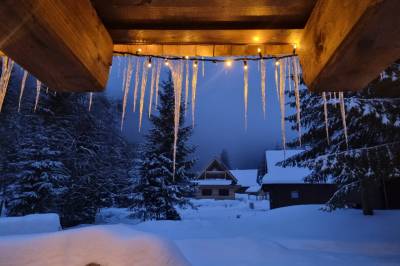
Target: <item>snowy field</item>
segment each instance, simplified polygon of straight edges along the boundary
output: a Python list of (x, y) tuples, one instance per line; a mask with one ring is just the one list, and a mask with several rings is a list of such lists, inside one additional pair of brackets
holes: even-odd
[(248, 203), (236, 201), (224, 201), (200, 200), (195, 202), (199, 206), (198, 210), (182, 210), (183, 220), (178, 222), (168, 221), (154, 221), (142, 223), (134, 226), (136, 230), (154, 233), (173, 240), (193, 265), (277, 265), (400, 265), (400, 211), (376, 211), (376, 215), (369, 217), (363, 216), (360, 210), (341, 210), (331, 213), (320, 211), (318, 205), (294, 206), (266, 211), (261, 209), (265, 202), (257, 202), (254, 210), (248, 209)]
[[(29, 264), (21, 263), (43, 256), (48, 256), (53, 263), (44, 265), (82, 265), (90, 260), (109, 266), (136, 265), (186, 265), (188, 260), (191, 265), (233, 265), (324, 265), (400, 265), (400, 211), (376, 211), (376, 215), (369, 217), (363, 216), (360, 210), (341, 210), (331, 213), (320, 211), (318, 205), (297, 206), (268, 210), (268, 201), (252, 201), (255, 208), (249, 208), (249, 202), (245, 197), (240, 200), (215, 201), (211, 200), (197, 200), (193, 201), (198, 208), (194, 210), (190, 209), (180, 210), (183, 221), (152, 221), (140, 223), (127, 217), (128, 213), (125, 209), (104, 209), (99, 216), (98, 223), (125, 223), (125, 225), (99, 225), (67, 230), (60, 232), (21, 236), (0, 236), (0, 265), (42, 265), (33, 263)], [(17, 264), (4, 264), (16, 257), (20, 259)], [(45, 251), (50, 247), (51, 252)]]

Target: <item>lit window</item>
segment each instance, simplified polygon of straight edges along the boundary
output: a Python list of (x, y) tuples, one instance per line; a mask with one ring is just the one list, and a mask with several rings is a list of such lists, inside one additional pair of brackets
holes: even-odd
[(297, 191), (291, 191), (291, 198), (294, 199), (298, 199), (299, 197), (299, 192)]

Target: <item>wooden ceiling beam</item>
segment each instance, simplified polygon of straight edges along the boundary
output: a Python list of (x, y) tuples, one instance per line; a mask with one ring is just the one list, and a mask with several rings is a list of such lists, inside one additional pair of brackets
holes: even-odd
[(316, 0), (229, 0), (118, 0), (92, 0), (93, 5), (97, 11), (107, 28), (112, 29), (268, 29), (296, 29), (304, 27), (311, 12)]
[(189, 44), (207, 44), (211, 45), (216, 44), (228, 44), (232, 45), (237, 44), (253, 45), (272, 44), (294, 44), (299, 42), (303, 32), (301, 29), (293, 29), (279, 30), (275, 29), (261, 30), (257, 29), (249, 30), (172, 30), (168, 29), (160, 30), (135, 30), (109, 30), (115, 44), (176, 44), (180, 45)]
[(99, 91), (104, 90), (108, 78), (109, 68), (112, 62), (113, 44), (110, 35), (98, 17), (89, 0), (70, 1), (56, 0), (3, 0), (0, 4), (0, 49), (19, 64), (52, 89), (63, 91)]
[(361, 1), (347, 0), (319, 0), (316, 5), (304, 30), (304, 34), (298, 49), (303, 72), (303, 77), (309, 89), (316, 92), (325, 91), (335, 91), (358, 90), (363, 88), (393, 62), (400, 58), (400, 17), (398, 13), (400, 9), (400, 0), (365, 0)]

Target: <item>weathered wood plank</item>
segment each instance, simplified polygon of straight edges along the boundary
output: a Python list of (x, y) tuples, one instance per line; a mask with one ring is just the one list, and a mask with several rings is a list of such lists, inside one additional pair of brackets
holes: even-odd
[(284, 44), (299, 43), (303, 30), (299, 29), (279, 30), (275, 29), (265, 30), (167, 30), (135, 30), (109, 30), (115, 44), (177, 44), (181, 45), (186, 44)]
[(6, 54), (52, 89), (64, 91), (99, 91), (104, 89), (108, 78), (109, 65), (111, 65), (113, 45), (112, 40), (107, 31), (98, 17), (89, 0), (70, 1), (56, 0), (3, 0), (0, 4), (0, 49)]
[(140, 51), (140, 54), (147, 55), (170, 56), (202, 56), (206, 57), (250, 56), (255, 56), (259, 54), (258, 49), (260, 47), (262, 55), (285, 55), (293, 53), (293, 46), (289, 44), (275, 45), (268, 44), (242, 45), (228, 45), (230, 44), (222, 45), (172, 45), (150, 44), (132, 44), (126, 45), (116, 44), (114, 47), (114, 53), (123, 53), (134, 54)]
[(267, 29), (304, 28), (316, 0), (229, 0), (154, 0), (150, 1), (132, 0), (91, 0), (99, 15), (108, 29)]
[(303, 37), (298, 50), (303, 71), (303, 78), (312, 91), (358, 90), (364, 87), (389, 65), (400, 57), (400, 0), (365, 0), (361, 1), (347, 0), (338, 1), (334, 0), (320, 0), (316, 5), (305, 28)]

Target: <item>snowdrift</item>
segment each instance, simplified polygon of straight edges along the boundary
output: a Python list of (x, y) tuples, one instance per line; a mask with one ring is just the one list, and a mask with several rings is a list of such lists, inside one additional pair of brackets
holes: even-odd
[(8, 235), (25, 234), (41, 233), (54, 232), (61, 230), (60, 222), (58, 214), (50, 213), (48, 214), (34, 214), (25, 216), (17, 217), (4, 217), (0, 218), (0, 236)]
[(162, 239), (149, 234), (133, 230), (126, 226), (120, 225), (110, 225), (106, 226), (94, 226), (68, 230), (54, 233), (32, 235), (8, 236), (0, 237), (0, 265), (7, 266), (83, 266), (93, 262), (103, 266), (139, 266), (143, 265), (150, 266), (170, 266), (190, 265), (176, 246), (171, 242)]

